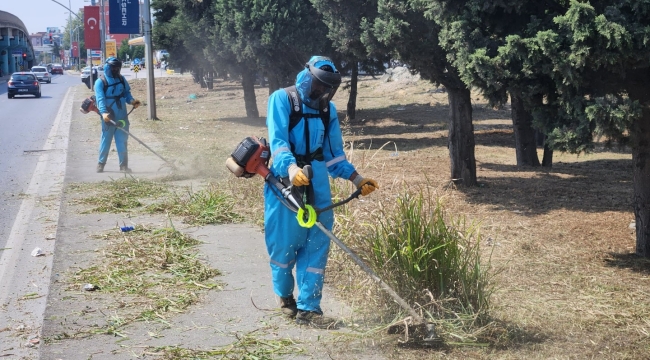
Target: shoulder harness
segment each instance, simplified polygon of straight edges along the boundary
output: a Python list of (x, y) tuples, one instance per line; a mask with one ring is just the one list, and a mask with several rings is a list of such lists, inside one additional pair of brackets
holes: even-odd
[[(119, 82), (123, 87), (122, 91), (119, 95), (109, 96), (105, 94), (105, 98), (108, 99), (113, 99), (113, 104), (117, 104), (120, 109), (121, 107), (121, 103), (117, 101), (117, 100), (125, 96), (126, 91), (126, 87), (124, 77), (120, 74)], [(104, 94), (105, 92), (106, 94), (107, 89), (112, 86), (117, 86), (118, 82), (109, 85), (107, 80), (104, 74), (100, 74), (98, 78), (102, 80), (103, 86)]]
[[(314, 114), (310, 113), (304, 114), (302, 110), (302, 102), (298, 93), (295, 85), (290, 87), (284, 88), (284, 90), (287, 94), (290, 102), (291, 110), (289, 117), (289, 133), (303, 118), (307, 121), (312, 118), (320, 118), (324, 126), (325, 132), (325, 137), (327, 136), (330, 119), (329, 108), (329, 102), (325, 107), (320, 109), (318, 114)], [(324, 157), (322, 147), (312, 153), (309, 146), (310, 142), (308, 126), (305, 126), (305, 136), (307, 155), (299, 155), (295, 153), (294, 144), (291, 144), (291, 150), (297, 162), (297, 165), (301, 167), (311, 163), (311, 160), (323, 161)]]

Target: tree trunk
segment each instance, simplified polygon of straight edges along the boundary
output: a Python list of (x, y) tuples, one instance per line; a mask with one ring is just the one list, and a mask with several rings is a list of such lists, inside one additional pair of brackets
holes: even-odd
[(449, 135), (448, 145), (450, 156), (451, 178), (456, 183), (461, 183), (467, 186), (475, 186), (477, 183), (476, 174), (475, 151), (475, 143), (473, 130), (472, 117), (471, 95), (469, 89), (465, 88), (448, 88), (448, 97), (450, 106)]
[(280, 89), (280, 82), (276, 74), (271, 74), (268, 76), (269, 96), (274, 92), (279, 89)]
[(543, 154), (542, 167), (552, 167), (553, 151), (548, 145), (547, 140), (547, 136), (542, 132), (538, 130), (534, 130), (536, 143), (536, 147), (542, 147), (544, 151)]
[(525, 109), (523, 101), (518, 94), (511, 92), (510, 95), (512, 108), (511, 113), (515, 138), (515, 145), (517, 166), (540, 166), (536, 148), (535, 133), (532, 127), (532, 116), (529, 111)]
[(553, 157), (553, 149), (550, 148), (546, 142), (545, 142), (544, 146), (544, 150), (542, 162), (542, 167), (552, 167)]
[(255, 73), (247, 70), (242, 71), (242, 85), (244, 92), (244, 98), (245, 104), (246, 114), (248, 118), (258, 118), (259, 114), (256, 101), (255, 88)]
[(348, 101), (347, 106), (347, 113), (348, 119), (355, 119), (356, 113), (356, 107), (357, 93), (358, 87), (357, 89), (358, 81), (358, 62), (354, 61), (352, 65), (350, 92)]
[(213, 71), (209, 71), (208, 73), (207, 71), (207, 87), (210, 91), (211, 90), (213, 89), (214, 81), (214, 75)]
[(632, 127), (633, 147), (632, 151), (634, 167), (633, 173), (634, 191), (634, 206), (636, 230), (636, 253), (646, 258), (650, 258), (650, 103), (646, 103), (643, 107), (642, 117), (638, 119)]

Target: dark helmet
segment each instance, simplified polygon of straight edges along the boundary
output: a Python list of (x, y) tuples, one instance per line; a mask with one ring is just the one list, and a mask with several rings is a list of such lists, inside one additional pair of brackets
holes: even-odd
[(341, 83), (341, 76), (334, 65), (332, 61), (329, 57), (319, 56), (313, 56), (305, 66), (310, 76), (310, 88), (307, 94), (309, 99), (306, 103), (309, 107), (316, 109), (320, 108), (322, 100), (331, 101)]
[[(122, 66), (122, 62), (118, 59), (114, 57), (109, 57), (106, 61), (106, 67), (108, 67), (110, 71), (111, 77), (115, 78), (119, 77)], [(105, 68), (105, 72), (107, 69)]]

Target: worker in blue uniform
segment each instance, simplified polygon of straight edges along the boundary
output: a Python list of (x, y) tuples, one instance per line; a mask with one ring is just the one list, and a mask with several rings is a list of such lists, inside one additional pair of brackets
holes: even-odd
[(118, 155), (120, 172), (132, 172), (128, 165), (128, 150), (127, 146), (128, 134), (122, 131), (118, 131), (116, 126), (111, 123), (111, 120), (128, 132), (130, 123), (128, 117), (126, 104), (130, 104), (135, 108), (140, 106), (141, 102), (132, 96), (128, 82), (120, 74), (122, 63), (119, 59), (112, 57), (108, 57), (104, 66), (104, 74), (94, 82), (94, 88), (97, 105), (102, 119), (102, 132), (99, 151), (99, 158), (96, 171), (100, 173), (104, 171), (113, 138), (115, 138), (115, 144)]
[[(329, 177), (350, 179), (365, 197), (379, 187), (376, 181), (359, 175), (352, 164), (346, 158), (340, 126), (335, 105), (330, 102), (341, 82), (341, 75), (328, 57), (313, 56), (297, 76), (295, 87), (275, 91), (269, 98), (267, 124), (273, 161), (271, 169), (272, 173), (286, 184), (301, 187), (307, 194), (308, 203), (317, 208), (324, 208), (332, 203)], [(286, 314), (295, 318), (296, 323), (320, 327), (331, 326), (331, 321), (324, 317), (320, 304), (330, 242), (329, 238), (317, 227), (307, 228), (301, 227), (296, 219), (296, 214), (283, 205), (276, 190), (267, 184), (264, 189), (265, 205), (265, 240), (269, 256), (275, 294), (279, 296), (282, 310)], [(329, 210), (318, 215), (318, 220), (331, 231), (334, 220), (333, 210)], [(311, 165), (313, 176), (310, 180), (303, 171), (304, 165)], [(291, 112), (301, 110), (298, 122), (291, 123)], [(298, 291), (297, 302), (293, 294), (296, 286)], [(292, 272), (295, 266), (295, 280)]]

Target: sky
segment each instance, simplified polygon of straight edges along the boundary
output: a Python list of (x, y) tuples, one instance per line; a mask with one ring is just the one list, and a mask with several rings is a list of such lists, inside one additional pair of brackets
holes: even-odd
[[(30, 34), (38, 32), (45, 32), (47, 27), (59, 27), (63, 32), (68, 20), (68, 10), (55, 2), (51, 0), (0, 0), (0, 10), (8, 12), (18, 17), (25, 25)], [(83, 0), (56, 0), (60, 3), (71, 8), (74, 13), (77, 13), (80, 8), (91, 5), (90, 0), (85, 1)], [(97, 5), (100, 0), (96, 0)]]

